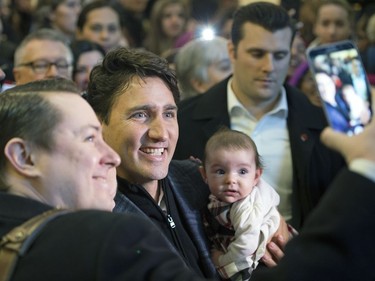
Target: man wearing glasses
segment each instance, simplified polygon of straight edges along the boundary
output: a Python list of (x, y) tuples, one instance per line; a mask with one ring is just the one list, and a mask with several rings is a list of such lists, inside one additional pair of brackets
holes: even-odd
[(32, 81), (55, 77), (62, 77), (72, 79), (72, 70), (73, 56), (70, 47), (60, 33), (51, 29), (40, 29), (26, 36), (16, 50), (14, 57), (14, 67), (13, 72), (16, 85), (24, 84)]

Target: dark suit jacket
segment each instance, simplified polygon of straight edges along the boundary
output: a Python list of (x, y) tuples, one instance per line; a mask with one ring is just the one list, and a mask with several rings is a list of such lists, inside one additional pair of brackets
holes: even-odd
[[(110, 280), (153, 280), (157, 281), (168, 280), (203, 280), (190, 271), (178, 255), (168, 249), (165, 239), (159, 233), (155, 226), (137, 216), (132, 215), (116, 214), (100, 211), (88, 211), (70, 213), (59, 217), (48, 223), (40, 233), (26, 255), (20, 258), (13, 276), (12, 281), (47, 280), (61, 281)], [(4, 235), (14, 227), (21, 224), (28, 219), (47, 210), (51, 207), (33, 200), (0, 192), (0, 236)]]
[(375, 194), (375, 183), (355, 173), (344, 170), (334, 181), (318, 206), (307, 220), (300, 235), (287, 244), (284, 257), (276, 268), (264, 270), (255, 270), (250, 281), (339, 281), (375, 281), (375, 248), (374, 244), (375, 230), (375, 206), (374, 202)]
[[(307, 215), (316, 205), (335, 175), (345, 164), (341, 156), (325, 147), (320, 141), (319, 137), (323, 128), (328, 125), (321, 109), (310, 104), (306, 97), (295, 88), (285, 85), (289, 112), (287, 119), (291, 149), (293, 168), (293, 203), (292, 207), (293, 217), (291, 224), (297, 229), (301, 227)], [(202, 158), (205, 144), (210, 136), (221, 126), (225, 125), (229, 127), (230, 123), (227, 107), (227, 88), (228, 78), (215, 86), (204, 94), (181, 102), (178, 107), (179, 138), (174, 156), (175, 159), (185, 159), (191, 156)]]
[[(212, 262), (210, 252), (210, 246), (204, 230), (202, 221), (201, 210), (206, 207), (208, 203), (209, 189), (202, 179), (196, 163), (190, 160), (178, 161), (174, 160), (170, 164), (167, 178), (170, 184), (169, 185), (172, 190), (175, 199), (182, 215), (180, 219), (184, 224), (186, 230), (197, 250), (203, 265), (203, 273), (206, 277), (213, 278), (217, 278), (218, 276), (216, 269)], [(134, 206), (134, 203), (129, 201), (124, 195), (118, 192), (115, 199), (116, 203), (114, 210), (114, 212), (125, 213), (137, 213), (141, 212), (143, 217), (144, 215), (141, 210)], [(171, 250), (175, 251), (174, 246), (169, 243)]]

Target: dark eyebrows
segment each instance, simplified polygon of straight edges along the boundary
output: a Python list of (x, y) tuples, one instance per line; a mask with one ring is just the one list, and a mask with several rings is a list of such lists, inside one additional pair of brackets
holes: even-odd
[(168, 105), (164, 107), (166, 110), (170, 110), (177, 111), (177, 105), (173, 105), (172, 104)]
[[(141, 111), (152, 111), (152, 110), (157, 107), (150, 105), (139, 105), (141, 106), (136, 106), (129, 109), (128, 108), (128, 112)], [(177, 106), (173, 104), (169, 104), (165, 106), (164, 105), (164, 110), (177, 110)]]
[(254, 48), (249, 48), (245, 51), (249, 52), (253, 52), (268, 53), (274, 53), (272, 54), (279, 53), (288, 53), (290, 52), (289, 49), (282, 49), (271, 51), (271, 52), (268, 50), (260, 48), (258, 48), (252, 47)]
[(255, 48), (254, 47), (246, 49), (246, 52), (250, 52), (248, 53), (253, 52), (260, 52), (265, 53), (266, 51), (266, 50), (259, 48)]
[(141, 110), (144, 111), (150, 110), (151, 106), (147, 105), (138, 105), (140, 106), (135, 106), (131, 108), (128, 109), (128, 112), (132, 112)]

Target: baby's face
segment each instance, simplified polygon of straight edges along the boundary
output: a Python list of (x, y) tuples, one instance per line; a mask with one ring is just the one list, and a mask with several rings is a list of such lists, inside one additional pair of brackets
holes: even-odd
[(258, 183), (261, 174), (261, 170), (256, 167), (254, 151), (248, 149), (234, 150), (220, 149), (214, 151), (206, 160), (204, 175), (210, 188), (211, 193), (217, 197), (221, 201), (229, 203), (232, 203), (244, 198), (252, 192), (254, 186)]

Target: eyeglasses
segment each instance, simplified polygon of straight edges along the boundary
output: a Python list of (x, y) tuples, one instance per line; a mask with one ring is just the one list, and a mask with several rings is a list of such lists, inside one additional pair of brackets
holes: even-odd
[(64, 60), (59, 60), (55, 62), (51, 62), (44, 60), (38, 60), (30, 62), (17, 65), (22, 66), (29, 67), (37, 74), (44, 74), (49, 70), (52, 65), (54, 65), (60, 73), (67, 73), (72, 66), (71, 64), (70, 64)]

